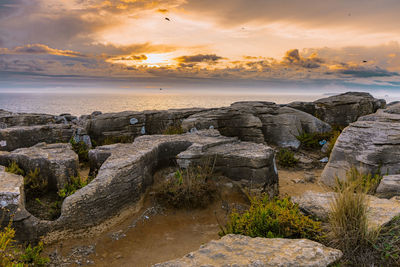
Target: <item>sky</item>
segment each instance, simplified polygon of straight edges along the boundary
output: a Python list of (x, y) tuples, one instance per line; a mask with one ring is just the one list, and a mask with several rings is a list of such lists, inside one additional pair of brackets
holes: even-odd
[(303, 90), (310, 88), (333, 90), (364, 89), (369, 90), (400, 91), (400, 1), (396, 0), (235, 0), (167, 0), (161, 1), (129, 0), (0, 0), (0, 88), (52, 87), (77, 85), (82, 86), (105, 86), (109, 88), (129, 88), (139, 86), (144, 88), (180, 86), (215, 87), (299, 88)]

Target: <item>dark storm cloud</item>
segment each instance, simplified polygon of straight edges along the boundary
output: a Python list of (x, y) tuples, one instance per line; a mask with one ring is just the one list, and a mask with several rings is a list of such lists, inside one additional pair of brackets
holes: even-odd
[(400, 76), (400, 74), (396, 72), (390, 72), (384, 69), (377, 67), (373, 69), (369, 69), (361, 67), (357, 68), (352, 68), (340, 70), (338, 70), (338, 73), (348, 76), (360, 78), (381, 77), (387, 77)]
[(174, 59), (181, 63), (199, 63), (204, 62), (211, 63), (215, 63), (224, 58), (220, 57), (215, 54), (196, 54), (198, 55), (182, 56)]

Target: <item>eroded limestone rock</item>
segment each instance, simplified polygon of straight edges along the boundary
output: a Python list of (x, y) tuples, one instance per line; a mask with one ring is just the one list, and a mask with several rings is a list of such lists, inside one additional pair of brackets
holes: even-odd
[(376, 99), (368, 93), (360, 92), (348, 92), (346, 93), (332, 96), (320, 99), (313, 102), (293, 102), (287, 105), (288, 106), (308, 113), (332, 125), (344, 127), (355, 121), (360, 117), (366, 115), (376, 112), (379, 108), (384, 108), (386, 103), (385, 100), (380, 99)]
[(36, 145), (28, 148), (22, 148), (9, 152), (0, 152), (0, 164), (6, 166), (14, 161), (26, 172), (35, 170), (37, 167), (40, 171), (40, 175), (47, 178), (49, 187), (55, 189), (62, 189), (69, 181), (71, 176), (77, 176), (78, 160), (78, 156), (72, 149), (70, 144), (63, 143), (53, 144), (40, 143)]
[(383, 175), (388, 174), (398, 174), (400, 170), (400, 103), (389, 107), (383, 110), (379, 110), (375, 113), (361, 118), (358, 121), (351, 124), (344, 130), (338, 138), (332, 151), (329, 161), (322, 174), (321, 181), (326, 184), (332, 186), (336, 178), (342, 179), (346, 179), (346, 173), (353, 167), (357, 168), (360, 172), (366, 174), (379, 172)]
[(326, 266), (339, 260), (342, 256), (342, 252), (336, 249), (330, 248), (316, 242), (305, 239), (260, 238), (253, 238), (241, 235), (227, 235), (218, 240), (212, 241), (200, 247), (199, 250), (192, 252), (181, 258), (167, 262), (153, 265), (153, 267), (189, 267), (212, 266), (227, 266), (248, 267), (255, 266), (260, 267), (293, 266), (311, 267)]
[(19, 148), (26, 147), (30, 147), (36, 144), (41, 142), (54, 143), (68, 143), (76, 128), (70, 124), (48, 124), (50, 125), (28, 126), (22, 126), (0, 129), (0, 151), (11, 151)]
[(311, 133), (312, 132), (325, 132), (331, 129), (329, 125), (306, 113), (289, 107), (282, 107), (270, 102), (262, 102), (251, 101), (247, 102), (240, 102), (234, 103), (229, 107), (206, 111), (194, 114), (183, 121), (182, 126), (185, 130), (195, 129), (208, 129), (211, 127), (219, 130), (223, 136), (235, 136), (244, 141), (250, 141), (258, 143), (266, 142), (269, 144), (274, 144), (283, 147), (289, 147), (298, 148), (300, 144), (296, 137), (303, 132)]
[(400, 175), (384, 175), (376, 191), (376, 193), (379, 197), (390, 198), (394, 196), (399, 196), (400, 194)]

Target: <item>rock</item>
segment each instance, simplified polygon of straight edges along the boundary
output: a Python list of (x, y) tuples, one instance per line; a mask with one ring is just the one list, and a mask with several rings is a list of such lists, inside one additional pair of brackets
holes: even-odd
[[(331, 209), (331, 204), (334, 198), (337, 193), (332, 192), (324, 193), (318, 193), (310, 191), (306, 191), (302, 196), (296, 196), (292, 197), (292, 201), (298, 204), (301, 210), (305, 212), (306, 214), (314, 216), (322, 220), (327, 220), (329, 213)], [(381, 199), (374, 196), (368, 195), (368, 212), (369, 228), (375, 228), (384, 225), (394, 218), (400, 214), (400, 202), (394, 199), (390, 200), (386, 199)]]
[(290, 147), (297, 148), (301, 145), (296, 136), (303, 132), (325, 132), (331, 129), (329, 125), (308, 114), (289, 107), (282, 107), (270, 102), (260, 102), (251, 101), (247, 102), (240, 102), (234, 103), (229, 107), (211, 110), (197, 113), (182, 121), (182, 125), (183, 129), (188, 130), (193, 128), (200, 129), (209, 129), (211, 126), (220, 131), (222, 135), (238, 137), (240, 140), (261, 143), (265, 142), (283, 147)]
[(328, 153), (329, 148), (331, 144), (329, 140), (328, 142), (327, 142), (322, 146), (321, 151), (323, 153)]
[(366, 115), (376, 112), (379, 108), (384, 108), (386, 104), (385, 100), (380, 99), (376, 99), (368, 93), (360, 92), (348, 92), (346, 93), (332, 96), (320, 99), (313, 102), (293, 102), (287, 105), (288, 106), (308, 113), (322, 120), (323, 121), (335, 126), (345, 127), (356, 120), (360, 117)]
[[(7, 223), (10, 215), (14, 214), (21, 205), (23, 205), (24, 199), (23, 187), (24, 179), (22, 176), (6, 172), (4, 167), (0, 165), (0, 217), (3, 221), (4, 218)], [(4, 222), (0, 221), (0, 225)]]
[(31, 126), (38, 125), (51, 124), (56, 123), (57, 119), (57, 116), (47, 114), (25, 113), (15, 113), (3, 110), (0, 110), (0, 123), (1, 123), (7, 127), (22, 126)]
[(76, 128), (69, 124), (68, 125), (62, 124), (48, 124), (50, 125), (30, 126), (21, 126), (8, 128), (4, 129), (0, 129), (0, 151), (11, 151), (19, 148), (26, 147), (30, 147), (36, 144), (41, 142), (52, 143), (68, 143)]
[(36, 145), (28, 148), (22, 148), (9, 152), (0, 153), (0, 165), (7, 165), (13, 161), (14, 161), (26, 172), (35, 170), (35, 168), (39, 168), (40, 172), (40, 175), (47, 178), (49, 187), (51, 189), (62, 189), (70, 180), (70, 176), (77, 176), (78, 160), (78, 156), (72, 149), (70, 144), (52, 144), (40, 143)]
[(364, 174), (372, 174), (380, 172), (382, 175), (391, 174), (398, 174), (400, 171), (400, 111), (396, 110), (400, 108), (400, 104), (388, 107), (387, 109), (379, 110), (374, 114), (361, 117), (358, 121), (351, 124), (344, 130), (338, 138), (333, 149), (328, 163), (324, 169), (321, 177), (321, 181), (330, 186), (334, 185), (335, 178), (345, 179), (348, 171), (354, 167), (360, 172)]
[(276, 266), (314, 266), (326, 266), (339, 260), (342, 256), (342, 252), (336, 249), (330, 248), (316, 242), (305, 239), (260, 238), (255, 238), (239, 235), (226, 235), (219, 240), (213, 241), (201, 246), (199, 250), (192, 252), (181, 258), (167, 262), (153, 265), (153, 267), (189, 267), (212, 266), (227, 266), (244, 267), (257, 266), (261, 267)]
[[(137, 204), (146, 190), (153, 182), (153, 174), (158, 168), (170, 164), (177, 158), (187, 164), (195, 164), (200, 160), (217, 154), (216, 167), (227, 176), (233, 179), (238, 179), (238, 173), (242, 174), (242, 179), (246, 179), (249, 184), (264, 187), (266, 191), (273, 195), (278, 194), (278, 177), (275, 167), (273, 150), (265, 145), (241, 142), (234, 138), (221, 136), (217, 130), (206, 130), (179, 135), (152, 135), (137, 137), (134, 143), (103, 146), (91, 150), (89, 155), (92, 164), (99, 168), (97, 175), (90, 183), (65, 199), (62, 205), (60, 217), (54, 221), (39, 220), (24, 209), (19, 213), (14, 224), (19, 233), (18, 240), (25, 241), (37, 240), (41, 236), (50, 233), (81, 231), (86, 228), (95, 226), (116, 215), (125, 208)], [(9, 152), (0, 153), (1, 157), (8, 158), (17, 153), (18, 163), (26, 160), (28, 164), (35, 163), (37, 158), (49, 165), (58, 165), (52, 161), (55, 153), (44, 152), (47, 149), (59, 149), (58, 158), (68, 158), (61, 152), (70, 149), (60, 146), (69, 146), (69, 144), (59, 144), (47, 145), (41, 144), (36, 147)], [(229, 165), (235, 172), (224, 166)], [(62, 166), (54, 166), (58, 169), (62, 169)], [(48, 153), (48, 161), (44, 153)]]
[(188, 117), (191, 115), (204, 110), (205, 109), (193, 108), (188, 109), (173, 109), (161, 111), (145, 111), (141, 112), (127, 111), (117, 113), (93, 114), (81, 119), (83, 120), (82, 125), (90, 136), (99, 144), (104, 143), (104, 141), (108, 139), (133, 141), (135, 137), (147, 134), (161, 134), (170, 126), (174, 126), (179, 127), (183, 119)]
[(389, 198), (400, 195), (400, 175), (384, 175), (376, 191), (376, 195), (380, 197)]

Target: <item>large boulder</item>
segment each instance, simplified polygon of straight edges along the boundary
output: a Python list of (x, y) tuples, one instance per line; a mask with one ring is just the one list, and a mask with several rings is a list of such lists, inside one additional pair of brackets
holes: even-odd
[(147, 134), (162, 134), (168, 127), (172, 126), (179, 127), (183, 119), (187, 118), (191, 115), (204, 110), (205, 109), (193, 108), (188, 109), (173, 109), (161, 111), (142, 111), (144, 112), (127, 111), (115, 113), (110, 113), (100, 114), (98, 113), (83, 117), (81, 123), (85, 128), (88, 134), (99, 144), (103, 143), (108, 140), (125, 141), (133, 141), (135, 137)]
[(70, 124), (47, 124), (49, 125), (29, 126), (20, 126), (0, 129), (0, 151), (11, 151), (19, 148), (26, 147), (30, 147), (36, 144), (41, 142), (54, 143), (67, 143), (71, 138), (76, 130), (74, 126)]
[(190, 267), (213, 266), (257, 267), (294, 266), (308, 267), (327, 266), (339, 260), (342, 256), (342, 252), (336, 249), (330, 248), (316, 242), (305, 239), (259, 238), (261, 237), (253, 238), (241, 235), (226, 235), (219, 240), (213, 241), (201, 246), (199, 250), (192, 252), (181, 258), (167, 262), (153, 265), (153, 267)]
[(63, 143), (53, 144), (40, 143), (36, 145), (28, 148), (22, 148), (9, 152), (0, 152), (0, 165), (7, 165), (14, 161), (26, 172), (34, 170), (38, 168), (42, 177), (46, 177), (50, 189), (61, 189), (70, 181), (70, 177), (77, 175), (78, 163), (78, 156), (72, 149), (70, 144)]
[(288, 106), (308, 113), (334, 126), (344, 127), (355, 121), (360, 117), (366, 115), (376, 112), (379, 108), (384, 108), (386, 103), (385, 100), (375, 98), (368, 93), (360, 92), (348, 92), (346, 93), (332, 96), (320, 99), (313, 102), (293, 102), (287, 105)]
[[(315, 192), (311, 191), (307, 191), (301, 196), (292, 197), (292, 200), (299, 205), (299, 208), (307, 214), (314, 216), (322, 220), (326, 220), (328, 217), (331, 210), (331, 205), (334, 198), (337, 193), (332, 192), (322, 193)], [(394, 218), (400, 214), (400, 201), (393, 199), (381, 199), (374, 196), (368, 195), (367, 197), (368, 205), (367, 218), (368, 216), (369, 225), (370, 229), (382, 226), (386, 224)]]
[(183, 121), (182, 126), (184, 130), (214, 128), (219, 130), (223, 136), (235, 136), (244, 141), (249, 141), (259, 143), (267, 142), (268, 144), (272, 144), (283, 147), (289, 147), (298, 148), (300, 143), (296, 136), (303, 132), (309, 133), (314, 132), (326, 132), (331, 129), (329, 125), (306, 113), (289, 107), (282, 107), (270, 102), (259, 102), (252, 101), (248, 102), (238, 102), (234, 103), (229, 107), (196, 113)]
[(400, 104), (396, 104), (385, 109), (378, 110), (376, 113), (359, 118), (359, 120), (349, 125), (341, 134), (337, 140), (330, 157), (329, 161), (322, 174), (321, 181), (330, 186), (334, 185), (336, 177), (340, 179), (345, 179), (348, 171), (354, 167), (364, 174), (376, 173), (380, 172), (382, 175), (389, 174), (398, 174), (400, 171)]

